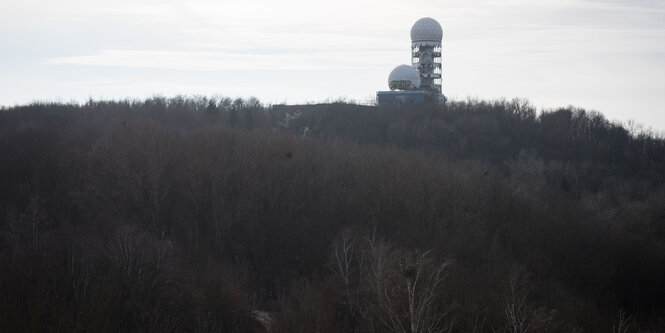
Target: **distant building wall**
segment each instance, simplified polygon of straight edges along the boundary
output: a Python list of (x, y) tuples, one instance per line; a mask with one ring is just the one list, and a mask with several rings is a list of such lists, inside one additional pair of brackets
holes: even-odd
[(398, 105), (411, 104), (421, 104), (426, 102), (427, 98), (427, 93), (423, 91), (378, 91), (377, 94), (377, 101), (380, 106)]

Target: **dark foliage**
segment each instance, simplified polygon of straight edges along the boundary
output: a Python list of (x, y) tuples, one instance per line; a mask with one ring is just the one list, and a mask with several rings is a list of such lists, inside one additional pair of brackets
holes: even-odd
[(293, 106), (263, 106), (255, 99), (156, 97), (143, 101), (90, 101), (85, 104), (35, 104), (8, 108), (0, 113), (0, 331), (90, 331), (349, 332), (441, 332), (664, 331), (665, 319), (665, 140), (654, 133), (634, 131), (606, 120), (601, 114), (570, 107), (539, 113), (524, 100), (451, 102), (445, 107), (382, 108), (341, 103)]

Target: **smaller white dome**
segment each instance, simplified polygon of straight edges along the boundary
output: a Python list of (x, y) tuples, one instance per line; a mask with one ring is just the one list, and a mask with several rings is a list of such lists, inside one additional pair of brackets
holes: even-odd
[(418, 19), (412, 27), (410, 33), (412, 42), (429, 41), (441, 42), (443, 34), (442, 28), (439, 23), (435, 20), (426, 16), (425, 18)]
[(420, 76), (418, 70), (409, 65), (399, 65), (392, 70), (389, 76), (389, 88), (392, 90), (396, 89), (401, 90), (411, 90), (418, 89), (421, 83)]

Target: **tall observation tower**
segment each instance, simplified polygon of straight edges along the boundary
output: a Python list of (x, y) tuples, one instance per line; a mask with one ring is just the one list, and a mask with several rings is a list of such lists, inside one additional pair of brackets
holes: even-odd
[(417, 20), (410, 31), (411, 39), (412, 66), (419, 71), (421, 82), (420, 89), (427, 90), (440, 94), (442, 93), (442, 56), (441, 58), (442, 49), (441, 45), (443, 32), (439, 23), (435, 20), (428, 17)]
[(416, 21), (410, 30), (411, 42), (411, 65), (399, 65), (390, 73), (388, 82), (390, 91), (377, 91), (377, 99), (379, 105), (398, 105), (423, 103), (436, 104), (445, 104), (446, 99), (442, 92), (442, 40), (443, 32), (439, 23), (432, 18), (426, 17)]

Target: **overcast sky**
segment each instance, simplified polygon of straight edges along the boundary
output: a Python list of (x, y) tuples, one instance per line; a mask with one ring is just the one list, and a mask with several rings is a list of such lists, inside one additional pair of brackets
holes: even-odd
[(484, 99), (524, 97), (541, 109), (572, 105), (602, 112), (610, 119), (624, 122), (630, 120), (665, 131), (665, 0), (517, 0), (355, 1), (241, 0), (234, 1), (68, 0), (5, 0), (0, 5), (0, 106), (39, 100), (80, 101), (95, 99), (143, 98), (158, 94), (164, 95), (191, 94), (257, 97), (266, 103), (291, 103), (314, 102), (343, 97), (363, 101), (371, 99), (377, 90), (386, 90), (388, 73), (396, 66), (410, 61), (410, 28), (418, 18), (430, 16), (443, 26), (443, 92), (453, 99), (479, 98)]

